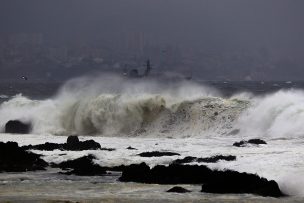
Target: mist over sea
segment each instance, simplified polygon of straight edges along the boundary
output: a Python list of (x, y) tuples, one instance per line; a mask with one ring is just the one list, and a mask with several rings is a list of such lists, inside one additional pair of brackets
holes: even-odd
[[(20, 145), (39, 144), (47, 142), (64, 143), (68, 135), (79, 135), (80, 140), (94, 139), (104, 147), (117, 149), (113, 151), (98, 151), (94, 150), (80, 151), (46, 151), (32, 150), (36, 153), (42, 154), (45, 161), (56, 163), (81, 157), (90, 154), (95, 155), (97, 164), (104, 166), (114, 166), (145, 162), (152, 167), (158, 164), (168, 165), (178, 157), (145, 158), (136, 156), (139, 152), (152, 151), (171, 151), (179, 153), (183, 157), (189, 156), (204, 157), (220, 154), (237, 156), (237, 160), (232, 162), (220, 161), (216, 163), (203, 163), (213, 169), (231, 169), (242, 172), (255, 173), (268, 179), (277, 181), (282, 191), (290, 196), (283, 201), (302, 201), (304, 194), (304, 165), (303, 161), (304, 117), (304, 82), (279, 81), (275, 82), (252, 81), (236, 82), (225, 82), (163, 79), (131, 79), (110, 75), (76, 78), (64, 83), (0, 83), (0, 132), (4, 132), (4, 125), (10, 120), (17, 120), (32, 123), (32, 134), (22, 135), (0, 133), (0, 142), (15, 141)], [(243, 200), (255, 202), (265, 202), (276, 201), (271, 198), (262, 198), (252, 195), (215, 195), (200, 193), (200, 187), (192, 185), (184, 186), (194, 192), (186, 196), (165, 194), (169, 186), (149, 185), (117, 182), (117, 174), (105, 177), (83, 177), (60, 175), (54, 168), (43, 172), (11, 173), (0, 173), (0, 197), (16, 200), (18, 196), (30, 201), (40, 199), (96, 200), (101, 199), (106, 200), (125, 199), (129, 201), (150, 200), (154, 198), (158, 201), (164, 200), (171, 201), (197, 201), (222, 202)], [(239, 148), (231, 146), (236, 141), (257, 138), (267, 141), (267, 145)], [(128, 145), (134, 147), (136, 151), (127, 150)]]

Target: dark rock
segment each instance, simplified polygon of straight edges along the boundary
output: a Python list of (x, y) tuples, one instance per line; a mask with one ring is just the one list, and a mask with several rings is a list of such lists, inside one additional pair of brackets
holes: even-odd
[(226, 172), (219, 173), (211, 179), (213, 180), (207, 182), (202, 185), (202, 192), (213, 193), (227, 194), (228, 193), (249, 193), (262, 196), (281, 197), (285, 195), (280, 191), (278, 184), (274, 180), (269, 181), (266, 179), (253, 174), (241, 173), (233, 171), (224, 171)]
[(68, 146), (66, 147), (73, 148), (73, 146), (77, 146), (79, 144), (79, 140), (78, 136), (74, 135), (70, 135), (72, 136), (68, 136), (66, 144)]
[(103, 167), (104, 170), (109, 171), (121, 172), (128, 166), (122, 165), (118, 165), (120, 166), (108, 167)]
[(130, 146), (127, 148), (125, 149), (132, 150), (137, 150), (137, 149)]
[(169, 156), (180, 156), (180, 154), (172, 152), (162, 152), (154, 151), (152, 152), (145, 152), (138, 154), (139, 156), (144, 157), (154, 157)]
[(221, 155), (217, 155), (215, 156), (204, 158), (199, 158), (198, 157), (197, 162), (214, 163), (215, 163), (219, 161), (220, 160), (230, 161), (234, 161), (236, 160), (236, 156), (229, 155), (227, 156)]
[(150, 175), (150, 168), (144, 163), (140, 163), (142, 164), (132, 164), (128, 166), (126, 166), (123, 170), (122, 176), (119, 179), (120, 181), (125, 182), (135, 182), (148, 183), (150, 182), (148, 177), (146, 177), (149, 173)]
[(93, 140), (79, 141), (78, 137), (76, 136), (69, 136), (67, 140), (67, 142), (64, 148), (66, 150), (76, 151), (89, 150), (94, 150), (101, 149), (101, 145)]
[(236, 160), (236, 156), (229, 155), (227, 156), (221, 155), (217, 155), (215, 156), (203, 158), (199, 158), (190, 156), (188, 156), (182, 159), (178, 159), (174, 161), (173, 160), (173, 164), (182, 164), (194, 162), (200, 162), (211, 163), (215, 163), (219, 161), (220, 160), (230, 161), (234, 161)]
[(144, 163), (140, 163), (142, 164), (126, 166), (123, 171), (122, 175), (118, 180), (125, 182), (138, 182), (142, 183), (165, 184), (203, 184), (202, 189), (203, 192), (218, 193), (249, 193), (264, 196), (280, 197), (285, 195), (280, 190), (276, 182), (265, 179), (253, 174), (243, 173), (228, 170), (222, 171), (212, 170), (205, 166), (191, 165), (176, 165), (176, 164), (165, 166), (158, 165), (151, 169)]
[(260, 144), (267, 144), (264, 140), (258, 139), (251, 139), (247, 141), (249, 142), (247, 143), (259, 145)]
[(172, 188), (167, 191), (167, 192), (178, 193), (186, 193), (191, 192), (191, 191), (184, 188), (182, 187), (176, 186)]
[(189, 163), (197, 161), (198, 158), (196, 157), (188, 156), (182, 159), (178, 159), (174, 161), (173, 160), (173, 164), (182, 164)]
[(45, 161), (40, 158), (42, 156), (32, 153), (33, 152), (28, 152), (23, 149), (15, 142), (8, 142), (6, 143), (0, 142), (0, 171), (3, 172), (23, 172), (27, 171), (44, 170), (48, 165)]
[(96, 158), (92, 155), (87, 155), (89, 156), (86, 156), (73, 160), (66, 161), (56, 165), (57, 164), (53, 164), (53, 167), (58, 167), (64, 170), (73, 169), (67, 172), (63, 172), (63, 174), (71, 175), (72, 174), (80, 176), (97, 176), (104, 175), (106, 174), (106, 170), (102, 167), (94, 163), (92, 160)]
[(264, 140), (258, 139), (251, 139), (247, 141), (243, 140), (239, 142), (235, 142), (233, 145), (233, 146), (240, 147), (244, 147), (248, 145), (248, 144), (257, 145), (263, 144), (267, 144)]
[(100, 148), (100, 150), (107, 151), (115, 151), (117, 149), (113, 148)]
[(31, 128), (31, 124), (27, 123), (24, 123), (18, 120), (11, 120), (7, 122), (5, 126), (5, 133), (9, 133), (22, 134), (26, 134), (30, 133), (32, 126)]
[(241, 141), (239, 142), (235, 142), (233, 145), (233, 146), (238, 147), (243, 147), (248, 143), (245, 141)]
[(31, 145), (23, 146), (21, 147), (25, 150), (33, 150), (48, 151), (52, 151), (57, 149), (62, 150), (64, 150), (65, 147), (63, 146), (66, 144), (62, 144), (52, 143), (46, 142), (45, 144)]
[[(99, 143), (98, 143), (93, 140), (79, 141), (78, 137), (76, 136), (69, 136), (67, 139), (67, 143), (59, 144), (55, 143), (51, 143), (47, 142), (45, 144), (33, 145), (23, 146), (22, 148), (26, 150), (33, 150), (52, 151), (57, 149), (60, 150), (76, 151), (91, 150), (102, 150), (102, 149)], [(107, 148), (103, 148), (103, 150), (104, 150), (112, 151), (116, 149)]]

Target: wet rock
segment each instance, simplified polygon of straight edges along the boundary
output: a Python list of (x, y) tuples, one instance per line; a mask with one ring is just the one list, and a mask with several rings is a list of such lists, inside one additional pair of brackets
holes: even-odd
[(23, 134), (27, 134), (30, 133), (32, 126), (31, 128), (31, 124), (28, 123), (24, 123), (18, 120), (11, 120), (7, 122), (5, 126), (5, 133)]
[(215, 163), (219, 161), (220, 160), (230, 161), (234, 161), (236, 160), (236, 156), (230, 155), (226, 156), (222, 155), (217, 155), (215, 156), (203, 158), (200, 158), (188, 156), (183, 159), (178, 159), (173, 162), (173, 164), (182, 164), (194, 162), (200, 162), (211, 163)]
[(18, 146), (19, 145), (15, 142), (8, 142), (6, 143), (0, 142), (0, 171), (3, 172), (23, 172), (27, 171), (44, 170), (48, 165), (45, 161), (41, 159), (41, 155), (33, 154), (35, 153), (25, 151), (25, 150)]
[(199, 158), (198, 157), (197, 162), (214, 163), (215, 163), (219, 161), (219, 160), (230, 161), (234, 161), (236, 160), (236, 156), (230, 155), (226, 156), (222, 155), (218, 155), (214, 156), (205, 158)]
[(97, 176), (104, 175), (106, 174), (106, 170), (102, 167), (94, 163), (93, 160), (96, 158), (92, 155), (87, 155), (89, 156), (86, 156), (73, 160), (66, 161), (56, 165), (57, 164), (53, 164), (53, 167), (58, 167), (64, 170), (70, 170), (66, 172), (61, 172), (64, 174), (69, 175), (88, 176)]
[(67, 138), (67, 142), (65, 146), (64, 147), (65, 150), (77, 151), (88, 150), (94, 150), (101, 149), (101, 145), (93, 140), (79, 141), (78, 137), (73, 135), (74, 136), (70, 136)]
[[(78, 137), (76, 136), (69, 136), (67, 139), (67, 143), (59, 144), (55, 143), (51, 143), (47, 142), (45, 144), (33, 145), (23, 146), (22, 148), (26, 150), (33, 150), (52, 151), (57, 149), (60, 150), (76, 151), (91, 150), (100, 150), (102, 149), (99, 143), (98, 143), (93, 140), (79, 141)], [(103, 150), (106, 150), (111, 151), (116, 149), (113, 149), (107, 148)]]
[(137, 150), (137, 149), (130, 146), (125, 149), (132, 150)]
[(125, 182), (134, 182), (160, 184), (203, 184), (202, 188), (202, 192), (219, 193), (249, 193), (264, 196), (280, 197), (285, 195), (280, 190), (277, 183), (273, 181), (269, 181), (254, 174), (242, 173), (228, 170), (222, 171), (212, 170), (205, 166), (191, 165), (177, 165), (175, 164), (167, 166), (158, 165), (151, 169), (144, 163), (141, 164), (126, 166), (123, 171), (122, 175), (118, 180)]
[(107, 151), (115, 151), (117, 149), (113, 148), (100, 148), (100, 150)]
[(258, 139), (251, 139), (247, 141), (249, 142), (247, 143), (259, 145), (260, 144), (267, 144), (264, 140)]
[(46, 142), (45, 144), (33, 145), (22, 146), (23, 149), (26, 150), (33, 150), (48, 151), (52, 151), (57, 149), (62, 150), (64, 150), (64, 145), (66, 144), (62, 144), (52, 143)]
[(176, 186), (172, 188), (167, 191), (167, 192), (176, 193), (187, 193), (191, 192), (191, 191), (184, 188), (182, 187)]
[(251, 139), (247, 141), (243, 140), (239, 142), (235, 142), (233, 145), (233, 146), (240, 147), (244, 147), (248, 145), (248, 144), (257, 145), (263, 144), (267, 144), (264, 140), (258, 139)]
[(126, 166), (123, 170), (122, 176), (119, 179), (120, 181), (125, 182), (138, 182), (144, 183), (148, 183), (152, 182), (148, 180), (151, 178), (146, 177), (149, 173), (150, 175), (150, 168), (144, 163), (140, 163), (142, 164), (132, 164), (128, 166)]
[(174, 163), (171, 164), (182, 164), (189, 163), (197, 161), (198, 158), (196, 157), (188, 156), (182, 159), (178, 159), (172, 162)]
[(74, 135), (70, 135), (72, 136), (68, 136), (66, 144), (68, 146), (66, 147), (73, 148), (73, 146), (77, 146), (79, 144), (79, 140), (78, 136)]
[(154, 157), (169, 156), (180, 156), (180, 154), (172, 152), (165, 152), (153, 151), (151, 152), (145, 152), (138, 154), (138, 156), (145, 157)]
[(219, 173), (210, 180), (202, 185), (202, 192), (226, 194), (231, 193), (236, 193), (240, 194), (245, 193), (249, 193), (262, 196), (281, 197), (285, 195), (280, 191), (278, 184), (272, 180), (270, 181), (266, 179), (253, 174), (241, 173), (233, 171), (224, 171), (226, 172)]

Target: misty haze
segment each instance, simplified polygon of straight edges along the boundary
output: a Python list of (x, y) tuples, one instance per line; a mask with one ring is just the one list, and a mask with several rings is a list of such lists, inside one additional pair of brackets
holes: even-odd
[(153, 65), (153, 73), (174, 72), (204, 80), (235, 80), (240, 81), (251, 80), (255, 81), (274, 80), (302, 80), (304, 53), (303, 0), (297, 0), (288, 1), (282, 0), (258, 0), (254, 1), (246, 0), (204, 0), (200, 1), (170, 0), (166, 1), (160, 0), (126, 0), (92, 0), (88, 1), (78, 0), (60, 0), (49, 1), (29, 0), (25, 1), (17, 0), (2, 0), (0, 8), (0, 78), (8, 80), (18, 80), (21, 75), (27, 75), (31, 80), (40, 81), (58, 81), (92, 72), (115, 72), (121, 75), (125, 69), (144, 67), (146, 59), (150, 59)]

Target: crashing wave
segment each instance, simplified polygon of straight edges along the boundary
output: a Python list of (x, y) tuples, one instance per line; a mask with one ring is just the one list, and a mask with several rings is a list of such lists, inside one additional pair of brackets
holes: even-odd
[(204, 136), (231, 136), (235, 135), (260, 137), (267, 136), (274, 137), (303, 136), (304, 128), (302, 124), (304, 117), (304, 93), (299, 90), (280, 91), (260, 97), (247, 93), (243, 93), (227, 98), (222, 97), (216, 90), (193, 83), (183, 82), (176, 84), (160, 84), (154, 81), (130, 80), (114, 77), (79, 79), (71, 81), (63, 86), (56, 97), (45, 100), (32, 100), (21, 95), (17, 95), (0, 105), (0, 124), (3, 130), (5, 123), (9, 120), (16, 119), (33, 123), (33, 133), (43, 134), (67, 135), (72, 134), (110, 136), (150, 136), (181, 137)]

